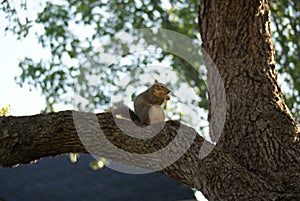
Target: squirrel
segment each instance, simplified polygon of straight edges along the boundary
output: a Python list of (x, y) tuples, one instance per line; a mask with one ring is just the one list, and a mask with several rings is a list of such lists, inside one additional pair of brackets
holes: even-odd
[(165, 119), (165, 115), (163, 110), (161, 106), (164, 102), (164, 107), (166, 107), (168, 99), (169, 101), (170, 99), (171, 98), (167, 95), (170, 91), (167, 87), (167, 86), (155, 80), (154, 84), (149, 88), (145, 91), (137, 96), (134, 101), (134, 110), (137, 115), (139, 119), (142, 123), (150, 124), (154, 123), (163, 122)]

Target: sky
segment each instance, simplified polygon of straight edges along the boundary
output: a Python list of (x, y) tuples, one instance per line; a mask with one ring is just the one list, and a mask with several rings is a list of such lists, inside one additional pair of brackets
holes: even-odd
[[(0, 15), (0, 21), (2, 26), (0, 26), (0, 92), (0, 108), (10, 105), (11, 109), (9, 115), (17, 116), (32, 115), (40, 113), (46, 106), (45, 98), (41, 94), (41, 90), (31, 87), (31, 91), (29, 86), (25, 84), (21, 87), (16, 83), (15, 78), (21, 75), (22, 71), (18, 66), (19, 62), (26, 57), (38, 60), (42, 59), (46, 60), (51, 57), (50, 50), (43, 49), (39, 43), (38, 45), (38, 40), (34, 33), (40, 27), (33, 27), (27, 36), (21, 40), (17, 40), (17, 37), (11, 33), (5, 33), (4, 29), (7, 22), (2, 12)], [(24, 12), (18, 11), (18, 15), (30, 18), (35, 18), (38, 11), (44, 8), (42, 4), (46, 2), (38, 1), (28, 1), (27, 6), (28, 10), (37, 11), (35, 12)], [(74, 107), (69, 105), (57, 104), (55, 110), (56, 111), (70, 109)], [(52, 0), (52, 2), (60, 2), (60, 0)], [(19, 5), (16, 2), (15, 5)]]
[[(36, 39), (33, 39), (34, 36), (31, 36), (25, 40), (17, 41), (16, 37), (11, 34), (4, 35), (4, 27), (0, 27), (0, 62), (1, 60), (0, 69), (0, 108), (7, 106), (9, 103), (11, 106), (11, 110), (9, 114), (16, 116), (38, 114), (45, 107), (45, 103), (44, 99), (40, 94), (40, 93), (36, 88), (29, 92), (29, 87), (25, 85), (22, 89), (20, 86), (16, 84), (15, 77), (21, 74), (22, 72), (18, 65), (19, 61), (26, 56), (37, 55), (41, 55), (41, 47), (36, 43)], [(3, 21), (3, 16), (0, 16), (0, 21), (4, 22)]]
[[(11, 33), (5, 33), (4, 31), (7, 21), (2, 13), (0, 13), (0, 21), (2, 25), (0, 28), (0, 94), (0, 108), (5, 107), (10, 104), (11, 108), (9, 115), (18, 116), (38, 114), (44, 109), (46, 105), (45, 101), (45, 97), (42, 96), (40, 90), (32, 88), (30, 92), (30, 87), (25, 84), (22, 88), (15, 82), (15, 77), (21, 75), (22, 71), (18, 66), (20, 60), (21, 60), (27, 56), (27, 57), (35, 59), (48, 58), (50, 57), (50, 52), (42, 48), (38, 43), (37, 37), (34, 35), (34, 31), (31, 31), (25, 39), (19, 40)], [(28, 5), (29, 9), (37, 11), (42, 8), (40, 4), (43, 2), (39, 2), (39, 3), (31, 1)], [(71, 109), (69, 106), (58, 105), (56, 109), (58, 110)], [(30, 18), (37, 13), (33, 12), (30, 13), (26, 12), (25, 15)], [(23, 13), (18, 12), (21, 16)]]

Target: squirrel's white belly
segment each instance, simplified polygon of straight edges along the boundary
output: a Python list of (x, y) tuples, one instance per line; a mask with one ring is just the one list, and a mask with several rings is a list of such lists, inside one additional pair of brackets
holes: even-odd
[(151, 106), (149, 113), (149, 119), (151, 124), (154, 123), (163, 122), (165, 119), (165, 115), (163, 109), (162, 110), (161, 106), (157, 105), (152, 105), (154, 106)]

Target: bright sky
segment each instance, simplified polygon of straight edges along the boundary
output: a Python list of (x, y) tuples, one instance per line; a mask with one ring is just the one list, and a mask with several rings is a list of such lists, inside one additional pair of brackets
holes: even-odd
[[(6, 34), (4, 33), (5, 26), (4, 26), (7, 21), (2, 13), (0, 13), (0, 21), (2, 25), (0, 28), (0, 59), (1, 63), (0, 68), (0, 108), (5, 107), (10, 103), (11, 109), (9, 115), (19, 116), (24, 115), (31, 115), (40, 113), (42, 109), (46, 107), (45, 98), (41, 96), (41, 93), (38, 89), (32, 88), (31, 92), (28, 85), (24, 85), (22, 88), (16, 84), (15, 77), (21, 75), (22, 71), (18, 66), (20, 60), (24, 59), (26, 57), (39, 60), (42, 58), (50, 58), (50, 52), (42, 48), (38, 43), (37, 37), (34, 35), (35, 29), (30, 32), (26, 38), (18, 41), (16, 36), (10, 33)], [(42, 4), (46, 2), (30, 1), (27, 4), (28, 10), (37, 11), (35, 12), (26, 12), (24, 13), (17, 11), (20, 16), (24, 15), (30, 18), (34, 17), (39, 10), (43, 8)], [(56, 111), (60, 110), (71, 109), (70, 106), (57, 105)], [(60, 0), (52, 0), (52, 2), (60, 2)], [(18, 2), (13, 4), (18, 5)]]
[[(31, 36), (31, 37), (21, 41), (17, 41), (15, 37), (11, 33), (5, 36), (4, 31), (3, 25), (0, 29), (0, 59), (1, 63), (0, 68), (0, 108), (7, 106), (10, 103), (11, 107), (10, 115), (20, 116), (21, 115), (28, 115), (40, 113), (41, 109), (45, 108), (45, 103), (44, 99), (36, 89), (33, 89), (30, 93), (28, 85), (22, 88), (16, 84), (14, 77), (21, 74), (21, 70), (18, 66), (19, 61), (26, 56), (36, 55), (40, 55), (40, 48), (37, 44), (35, 38)], [(3, 16), (0, 16), (0, 21), (4, 22), (3, 21)]]
[[(25, 84), (22, 88), (16, 84), (15, 77), (21, 75), (22, 72), (20, 68), (18, 67), (19, 61), (26, 57), (32, 58), (34, 59), (49, 58), (50, 54), (38, 44), (37, 37), (35, 36), (33, 31), (24, 39), (18, 41), (16, 36), (10, 33), (6, 35), (4, 31), (5, 27), (4, 25), (8, 22), (4, 17), (3, 13), (0, 13), (0, 21), (2, 25), (0, 28), (0, 59), (1, 63), (0, 68), (0, 108), (5, 107), (9, 104), (11, 105), (11, 109), (9, 115), (19, 116), (24, 115), (31, 115), (40, 113), (42, 109), (46, 107), (45, 98), (41, 96), (41, 92), (33, 87), (31, 92), (29, 86)], [(43, 8), (39, 5), (45, 2), (28, 1), (27, 6), (29, 10), (37, 11)], [(37, 14), (34, 12), (27, 12), (23, 13), (18, 11), (19, 16), (23, 14), (30, 18), (31, 17)], [(59, 106), (59, 109), (64, 109), (63, 107)], [(16, 2), (15, 5), (19, 5)]]

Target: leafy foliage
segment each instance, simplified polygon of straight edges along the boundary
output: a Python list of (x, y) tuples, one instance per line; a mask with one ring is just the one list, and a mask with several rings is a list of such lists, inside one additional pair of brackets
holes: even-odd
[[(182, 83), (187, 83), (200, 98), (192, 101), (205, 110), (207, 109), (206, 86), (202, 79), (204, 72), (191, 68), (189, 64), (178, 56), (164, 51), (164, 40), (157, 46), (158, 41), (153, 38), (143, 41), (143, 36), (135, 34), (132, 30), (144, 28), (165, 28), (182, 34), (195, 41), (199, 41), (197, 20), (198, 14), (198, 0), (177, 1), (169, 0), (164, 1), (144, 0), (106, 0), (102, 1), (90, 0), (81, 1), (77, 0), (48, 1), (37, 6), (35, 15), (31, 14), (30, 2), (21, 1), (19, 5), (14, 5), (12, 1), (6, 0), (1, 3), (1, 8), (9, 22), (5, 31), (11, 31), (21, 40), (33, 31), (43, 48), (49, 49), (52, 59), (35, 61), (31, 58), (24, 58), (19, 65), (23, 73), (17, 78), (17, 82), (21, 85), (27, 82), (33, 87), (40, 87), (48, 105), (47, 110), (53, 110), (56, 103), (69, 103), (74, 101), (72, 94), (75, 88), (80, 95), (88, 100), (88, 104), (76, 106), (84, 110), (92, 110), (108, 104), (113, 96), (120, 97), (132, 96), (130, 93), (160, 76), (164, 70), (157, 65), (162, 64), (169, 66), (167, 72), (176, 72), (177, 79), (159, 80), (172, 86), (172, 92), (180, 88)], [(271, 4), (273, 24), (273, 33), (277, 55), (277, 61), (279, 68), (279, 72), (289, 90), (284, 90), (289, 106), (296, 117), (300, 117), (299, 91), (300, 87), (300, 44), (299, 39), (300, 3), (296, 0), (291, 1), (283, 0), (272, 0)], [(155, 43), (153, 51), (130, 52), (131, 46), (142, 44), (147, 48)], [(128, 38), (116, 37), (121, 33), (128, 33), (132, 39), (128, 42)], [(199, 53), (193, 52), (187, 47), (183, 47), (192, 56)], [(97, 74), (96, 84), (90, 82)], [(157, 66), (149, 69), (149, 64)], [(114, 55), (123, 55), (118, 58)], [(127, 81), (125, 77), (131, 77)], [(178, 97), (176, 101), (182, 101)], [(176, 110), (176, 105), (172, 108)], [(145, 74), (152, 75), (147, 77)]]
[(11, 107), (9, 104), (8, 106), (1, 108), (0, 109), (0, 117), (3, 116), (7, 116), (9, 114)]
[(277, 63), (279, 67), (279, 72), (287, 85), (288, 89), (284, 89), (285, 95), (289, 108), (291, 108), (293, 114), (298, 118), (300, 118), (300, 90), (300, 35), (300, 3), (298, 0), (286, 1), (278, 0), (274, 0), (270, 2), (273, 15), (272, 14), (272, 19), (274, 27), (273, 36), (275, 43), (276, 53), (277, 59)]

